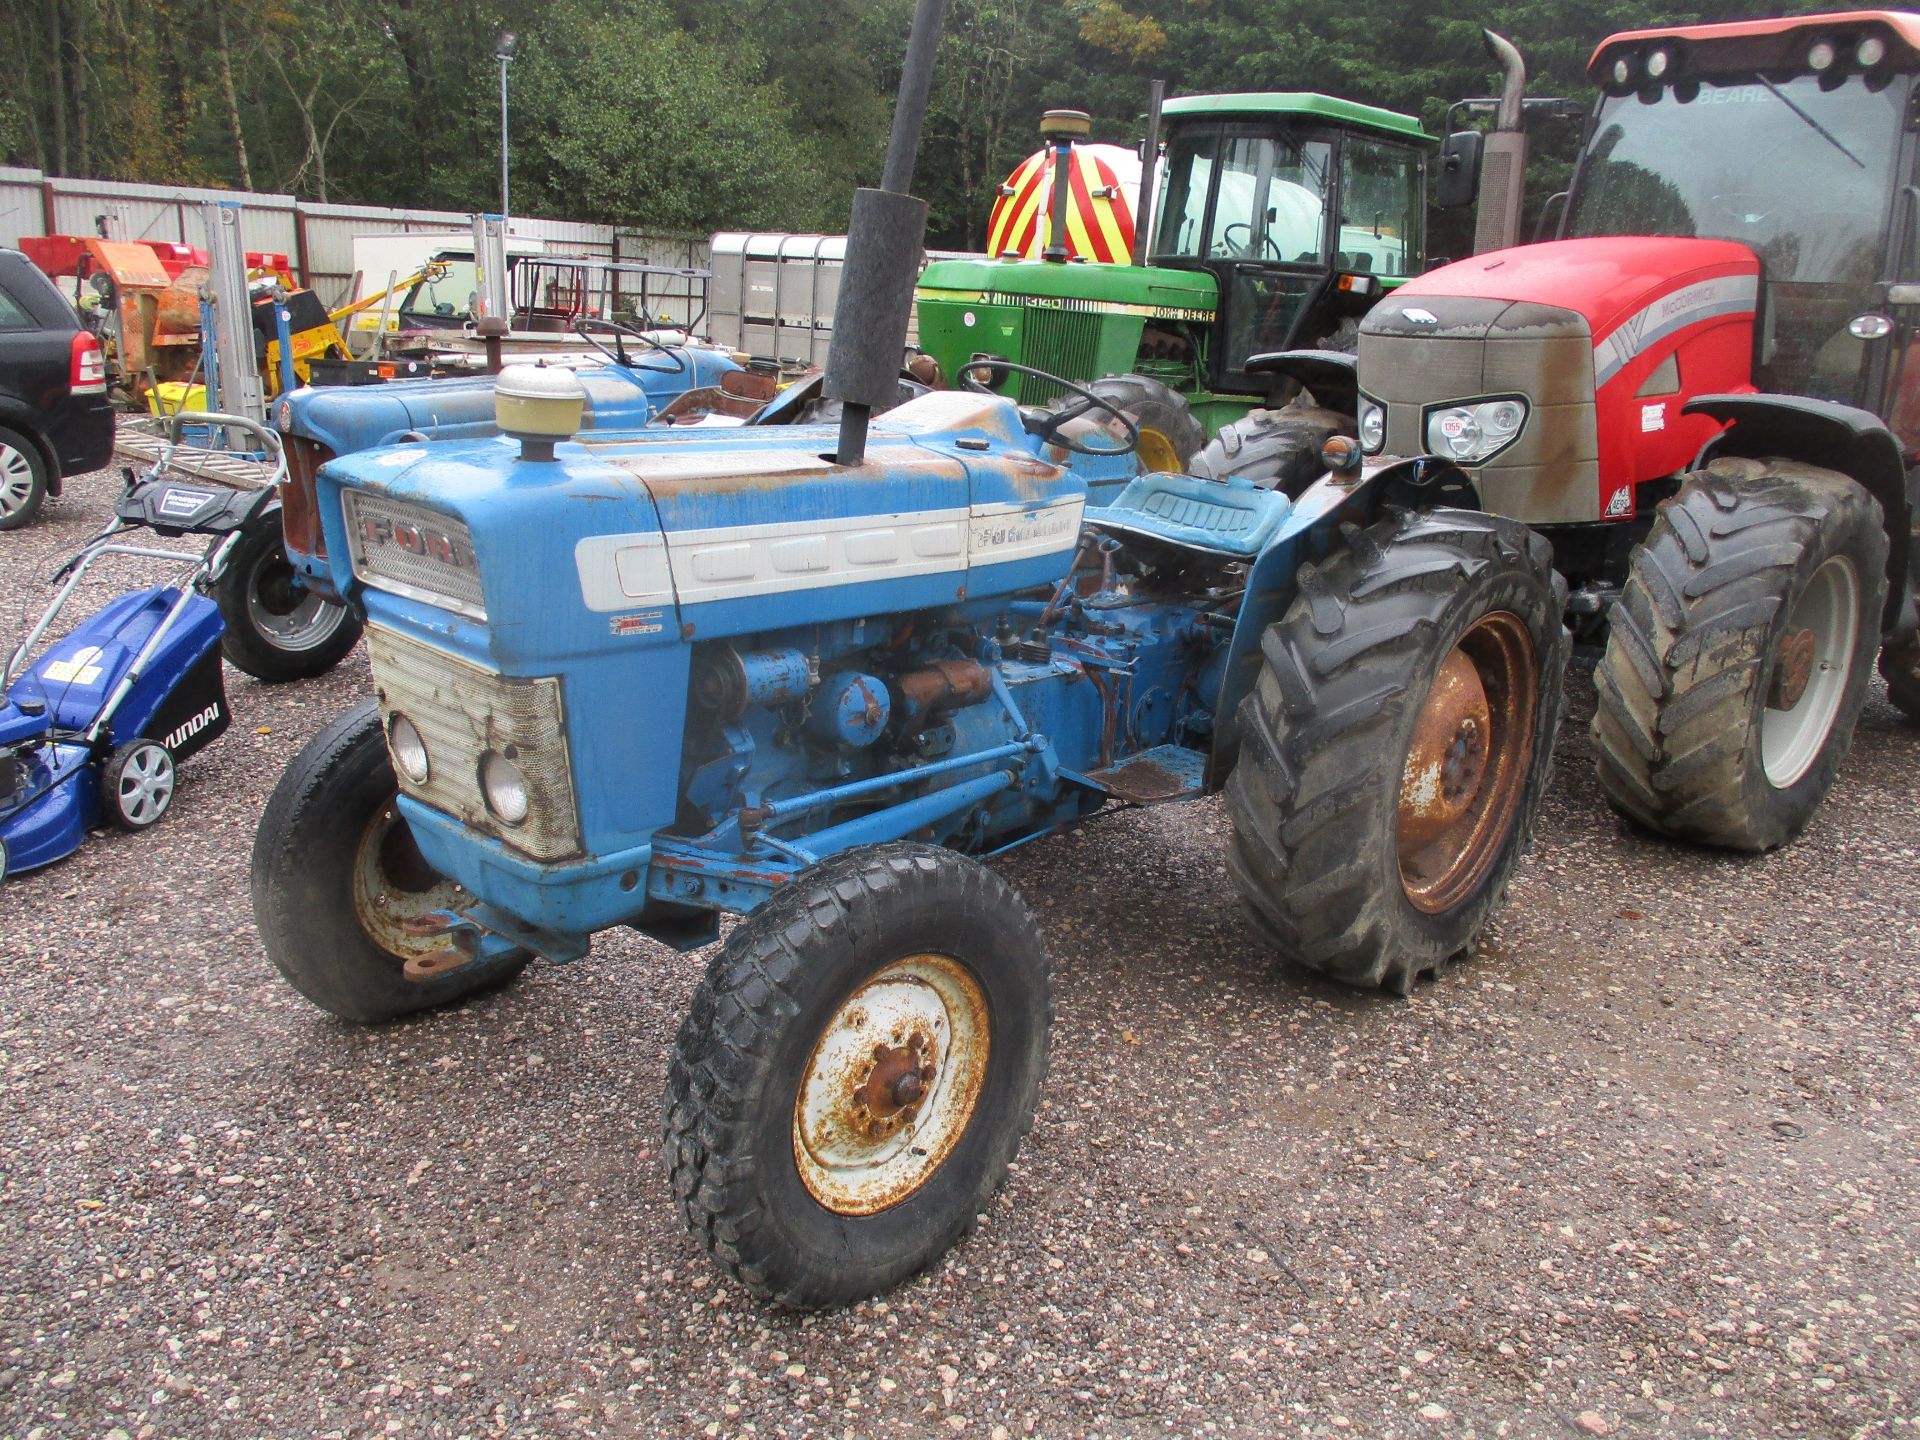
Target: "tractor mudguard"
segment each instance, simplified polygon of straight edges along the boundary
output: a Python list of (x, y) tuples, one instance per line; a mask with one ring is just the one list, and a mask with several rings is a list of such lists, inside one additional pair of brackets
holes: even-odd
[(1251, 567), (1223, 669), (1221, 689), (1215, 709), (1215, 738), (1207, 766), (1206, 788), (1210, 791), (1224, 784), (1239, 751), (1239, 705), (1258, 678), (1261, 641), (1268, 627), (1283, 616), (1298, 590), (1296, 579), (1301, 563), (1323, 559), (1343, 542), (1343, 525), (1367, 526), (1388, 504), (1423, 510), (1441, 508), (1482, 509), (1472, 481), (1453, 464), (1433, 456), (1380, 457), (1364, 462), (1358, 472), (1328, 472), (1295, 499), (1279, 537), (1265, 547)]
[(1350, 415), (1356, 412), (1358, 395), (1357, 356), (1350, 352), (1320, 349), (1297, 349), (1250, 356), (1244, 367), (1249, 374), (1273, 374), (1296, 381), (1311, 394), (1320, 406)]
[(1819, 399), (1767, 394), (1717, 394), (1696, 396), (1685, 405), (1683, 414), (1702, 414), (1729, 426), (1704, 445), (1693, 468), (1701, 468), (1719, 455), (1758, 459), (1779, 456), (1837, 471), (1857, 481), (1880, 505), (1890, 541), (1887, 564), (1889, 585), (1882, 629), (1895, 638), (1913, 633), (1917, 620), (1909, 579), (1916, 558), (1911, 554), (1913, 521), (1907, 475), (1898, 441), (1878, 417), (1865, 410)]

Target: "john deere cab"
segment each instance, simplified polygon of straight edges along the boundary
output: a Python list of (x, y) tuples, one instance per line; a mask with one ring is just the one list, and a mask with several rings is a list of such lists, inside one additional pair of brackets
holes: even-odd
[[(1066, 245), (1050, 240), (1046, 259), (939, 260), (926, 267), (916, 294), (920, 344), (950, 377), (970, 361), (996, 357), (1087, 381), (1131, 372), (1163, 383), (1185, 397), (1207, 436), (1269, 397), (1277, 376), (1248, 370), (1249, 357), (1295, 348), (1350, 348), (1354, 324), (1382, 293), (1423, 269), (1425, 171), (1431, 139), (1411, 117), (1316, 93), (1194, 95), (1168, 100), (1149, 120), (1150, 138), (1132, 264), (1102, 265), (1069, 259)], [(1054, 111), (1041, 128), (1063, 161), (1088, 131), (1084, 114)], [(1046, 404), (1060, 393), (1031, 377), (1009, 371), (1000, 389), (1025, 404)], [(1072, 184), (1055, 184), (1050, 234), (1061, 236)], [(1151, 141), (1156, 119), (1165, 126), (1159, 203), (1149, 205), (1160, 148)], [(1187, 456), (1154, 454), (1148, 426), (1142, 458), (1175, 469)], [(1073, 166), (1056, 162), (1055, 175), (1071, 180)]]

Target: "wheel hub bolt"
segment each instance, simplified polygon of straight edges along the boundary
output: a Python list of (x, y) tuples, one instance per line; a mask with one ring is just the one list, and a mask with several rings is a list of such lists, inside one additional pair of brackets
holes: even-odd
[(914, 1104), (925, 1094), (925, 1086), (918, 1071), (910, 1071), (900, 1076), (892, 1088), (892, 1100), (898, 1106), (904, 1107)]

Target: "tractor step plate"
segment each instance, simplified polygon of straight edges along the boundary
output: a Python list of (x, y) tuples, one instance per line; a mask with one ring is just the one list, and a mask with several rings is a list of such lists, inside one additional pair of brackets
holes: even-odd
[(1137, 804), (1148, 805), (1183, 799), (1199, 794), (1204, 784), (1206, 756), (1200, 752), (1174, 745), (1164, 745), (1147, 750), (1115, 766), (1089, 773), (1087, 778), (1118, 798)]

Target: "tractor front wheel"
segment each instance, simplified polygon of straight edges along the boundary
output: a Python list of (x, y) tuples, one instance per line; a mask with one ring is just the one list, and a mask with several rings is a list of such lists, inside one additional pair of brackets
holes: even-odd
[(1797, 836), (1833, 783), (1866, 698), (1885, 594), (1887, 541), (1878, 505), (1857, 482), (1836, 472), (1793, 461), (1720, 460), (1687, 478), (1632, 556), (1630, 577), (1609, 617), (1609, 643), (1595, 679), (1598, 704), (1592, 725), (1600, 780), (1613, 807), (1635, 821), (1681, 839), (1755, 852), (1779, 846)]
[(252, 856), (251, 891), (257, 927), (270, 959), (294, 988), (320, 1008), (341, 1019), (369, 1024), (452, 1002), (504, 984), (519, 974), (531, 958), (524, 950), (496, 958), (467, 959), (444, 934), (421, 933), (420, 920), (466, 900), (465, 892), (426, 863), (397, 807), (397, 786), (375, 701), (368, 700), (319, 733), (288, 765), (263, 811)]
[(979, 863), (928, 845), (897, 843), (846, 852), (794, 878), (733, 931), (698, 989), (677, 1039), (668, 1079), (664, 1148), (672, 1191), (688, 1226), (719, 1265), (759, 1297), (796, 1308), (838, 1307), (890, 1288), (925, 1268), (967, 1233), (1002, 1182), (1036, 1109), (1052, 1015), (1049, 966), (1035, 923), (1012, 888)]
[(1241, 750), (1226, 791), (1233, 832), (1228, 865), (1249, 916), (1287, 961), (1349, 984), (1408, 993), (1417, 980), (1467, 949), (1503, 893), (1529, 839), (1548, 779), (1570, 645), (1561, 621), (1566, 593), (1545, 541), (1516, 522), (1474, 512), (1438, 509), (1421, 513), (1396, 511), (1366, 530), (1348, 529), (1346, 546), (1322, 564), (1301, 567), (1298, 597), (1263, 637), (1263, 673), (1240, 707)]

